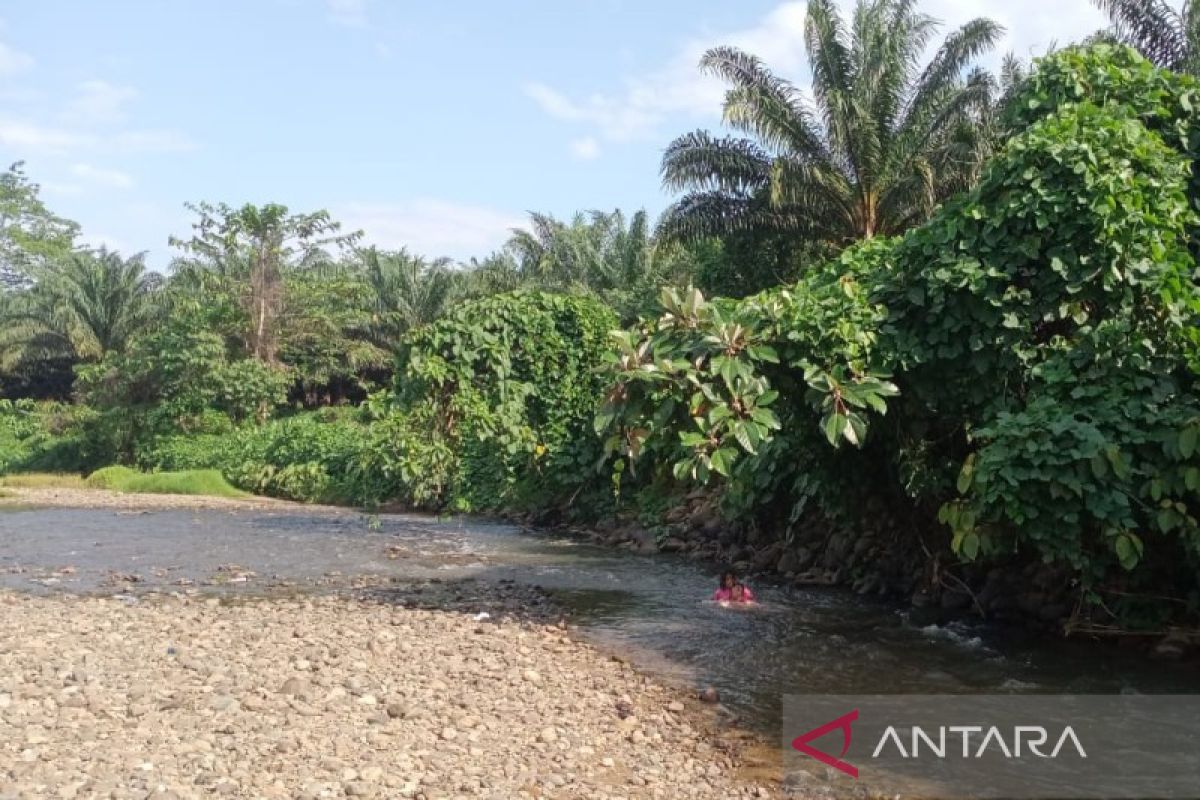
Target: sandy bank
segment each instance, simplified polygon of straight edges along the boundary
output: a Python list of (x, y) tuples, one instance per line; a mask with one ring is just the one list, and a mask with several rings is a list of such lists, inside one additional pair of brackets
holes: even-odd
[(338, 512), (345, 513), (350, 510), (328, 506), (310, 505), (263, 497), (230, 498), (211, 496), (164, 494), (138, 494), (86, 488), (39, 487), (35, 488), (2, 486), (0, 490), (0, 506), (23, 506), (108, 509), (131, 511), (145, 510), (200, 509), (231, 510), (302, 510), (306, 512)]

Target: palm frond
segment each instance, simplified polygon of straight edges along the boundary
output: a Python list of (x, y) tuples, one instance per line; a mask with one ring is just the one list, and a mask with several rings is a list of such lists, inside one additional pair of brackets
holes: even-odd
[(1189, 41), (1190, 24), (1185, 26), (1183, 17), (1164, 0), (1094, 0), (1095, 4), (1109, 16), (1115, 34), (1123, 42), (1135, 48), (1156, 65), (1173, 70), (1180, 70), (1187, 64), (1194, 40)]
[(739, 193), (752, 192), (767, 185), (771, 159), (763, 149), (750, 140), (731, 137), (717, 138), (705, 131), (693, 131), (674, 140), (665, 150), (661, 170), (664, 187), (672, 191), (693, 187)]

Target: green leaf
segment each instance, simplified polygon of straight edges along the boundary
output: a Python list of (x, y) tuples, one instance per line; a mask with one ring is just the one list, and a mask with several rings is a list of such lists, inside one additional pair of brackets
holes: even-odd
[(867, 427), (865, 421), (856, 413), (852, 413), (847, 416), (847, 422), (844, 434), (848, 441), (855, 446), (861, 447), (865, 442), (867, 431)]
[(769, 429), (773, 430), (777, 430), (781, 429), (781, 424), (776, 416), (770, 409), (762, 408), (755, 408), (751, 413), (751, 418), (755, 421)]
[(958, 476), (956, 485), (957, 489), (960, 494), (966, 494), (971, 486), (974, 473), (975, 458), (975, 454), (973, 453), (968, 456), (963, 465)]
[(1121, 566), (1128, 571), (1133, 570), (1141, 560), (1143, 552), (1142, 540), (1134, 534), (1128, 533), (1121, 533), (1115, 540), (1114, 544), (1116, 553)]
[(969, 560), (973, 561), (977, 558), (980, 547), (980, 537), (974, 532), (968, 532), (963, 535), (961, 543), (961, 553)]
[(823, 429), (828, 442), (832, 445), (836, 446), (838, 442), (845, 424), (845, 419), (842, 415), (834, 413), (827, 416), (823, 423)]
[(1196, 449), (1198, 428), (1195, 426), (1189, 426), (1181, 432), (1178, 443), (1181, 454), (1185, 459), (1190, 458)]
[(745, 451), (751, 454), (756, 454), (755, 448), (745, 424), (739, 423), (734, 426), (733, 431), (735, 438)]
[(748, 351), (753, 358), (771, 363), (778, 364), (780, 360), (777, 352), (773, 347), (766, 345), (756, 345), (748, 348)]
[(873, 392), (868, 392), (863, 395), (864, 399), (873, 410), (882, 415), (886, 415), (887, 409), (886, 401), (878, 394)]
[(710, 462), (713, 470), (723, 476), (728, 476), (733, 463), (737, 456), (736, 449), (722, 447), (715, 451), (711, 454)]

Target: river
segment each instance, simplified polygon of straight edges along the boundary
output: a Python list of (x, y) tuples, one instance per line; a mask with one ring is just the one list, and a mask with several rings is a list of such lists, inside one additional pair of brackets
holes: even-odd
[(1148, 660), (1143, 654), (1087, 642), (1059, 641), (961, 622), (939, 625), (916, 619), (911, 611), (837, 590), (753, 584), (762, 604), (752, 610), (732, 611), (706, 601), (716, 584), (716, 568), (673, 555), (638, 555), (560, 535), (523, 531), (514, 526), (468, 518), (441, 519), (411, 515), (367, 516), (351, 512), (303, 511), (181, 511), (123, 512), (109, 510), (20, 508), (0, 511), (0, 587), (33, 592), (67, 591), (135, 594), (150, 591), (256, 593), (285, 587), (289, 591), (325, 591), (350, 585), (356, 575), (402, 580), (513, 580), (542, 587), (568, 610), (582, 634), (652, 673), (676, 682), (716, 686), (727, 706), (765, 734), (777, 735), (781, 698), (785, 693), (1195, 692), (1200, 684), (1192, 668)]

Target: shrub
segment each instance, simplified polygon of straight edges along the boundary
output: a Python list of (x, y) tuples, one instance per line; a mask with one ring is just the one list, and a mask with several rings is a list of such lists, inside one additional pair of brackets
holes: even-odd
[(97, 415), (90, 408), (57, 402), (13, 401), (0, 399), (0, 474), (12, 472), (84, 472), (111, 461), (105, 445), (94, 435), (92, 427)]
[(185, 313), (133, 341), (124, 352), (107, 354), (100, 363), (79, 368), (76, 387), (81, 400), (101, 413), (94, 425), (99, 435), (105, 439), (118, 460), (133, 460), (139, 450), (147, 447), (155, 438), (180, 433), (218, 432), (247, 421), (264, 422), (284, 400), (292, 379), (287, 370), (250, 359), (230, 359), (224, 341)]
[(130, 493), (174, 494), (231, 497), (242, 497), (246, 494), (231, 486), (217, 470), (193, 470), (174, 472), (143, 473), (128, 467), (118, 465), (103, 468), (91, 474), (87, 480), (88, 485), (94, 488)]
[(373, 479), (359, 467), (369, 446), (368, 427), (346, 414), (327, 409), (269, 422), (263, 425), (246, 425), (224, 434), (160, 436), (138, 453), (137, 461), (142, 467), (153, 470), (216, 469), (235, 485), (249, 492), (308, 502), (331, 502), (368, 505), (383, 499), (370, 488)]
[(554, 504), (593, 478), (600, 451), (590, 429), (592, 410), (603, 379), (598, 373), (616, 317), (610, 309), (592, 298), (518, 291), (465, 304), (441, 320), (411, 333), (400, 347), (394, 389), (383, 403), (367, 467), (395, 483), (405, 501), (421, 506), (449, 506), (459, 510), (484, 510)]

